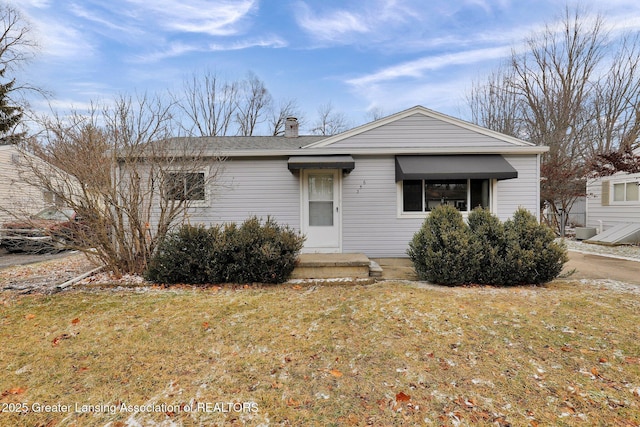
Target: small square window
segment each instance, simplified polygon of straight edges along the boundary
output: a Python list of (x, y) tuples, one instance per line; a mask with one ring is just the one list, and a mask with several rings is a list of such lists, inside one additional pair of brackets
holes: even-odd
[(184, 201), (188, 200), (195, 201), (205, 201), (205, 178), (204, 173), (176, 173), (168, 173), (165, 190), (168, 200), (179, 200)]

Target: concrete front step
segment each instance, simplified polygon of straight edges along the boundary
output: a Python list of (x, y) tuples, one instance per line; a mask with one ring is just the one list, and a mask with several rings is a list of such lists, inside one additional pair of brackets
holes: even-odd
[(370, 260), (365, 254), (301, 254), (298, 258), (291, 279), (319, 279), (342, 278), (346, 277), (353, 278), (366, 278), (370, 277)]

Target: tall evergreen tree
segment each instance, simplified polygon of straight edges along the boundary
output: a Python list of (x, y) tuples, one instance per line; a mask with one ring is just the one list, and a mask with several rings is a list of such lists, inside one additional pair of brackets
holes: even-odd
[[(22, 107), (12, 105), (9, 95), (11, 92), (15, 83), (15, 79), (14, 79), (6, 83), (0, 83), (0, 145), (12, 144), (17, 142), (23, 134), (15, 132), (17, 126), (22, 119), (23, 115)], [(0, 78), (4, 78), (6, 68), (0, 69)]]

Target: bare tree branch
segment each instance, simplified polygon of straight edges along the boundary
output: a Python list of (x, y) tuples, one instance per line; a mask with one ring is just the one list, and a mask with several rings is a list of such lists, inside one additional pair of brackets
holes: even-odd
[[(204, 143), (183, 138), (173, 138), (174, 124), (173, 104), (168, 104), (158, 97), (153, 98), (145, 95), (133, 98), (121, 96), (111, 105), (94, 105), (86, 112), (73, 111), (69, 114), (46, 119), (42, 122), (45, 132), (39, 140), (32, 139), (25, 147), (24, 179), (53, 194), (82, 218), (83, 232), (70, 242), (73, 247), (99, 259), (116, 273), (142, 273), (159, 242), (175, 226), (189, 220), (189, 214), (195, 206), (211, 203), (211, 192), (218, 173), (219, 160)], [(46, 168), (32, 156), (25, 155), (28, 150), (49, 163)]]
[(273, 136), (283, 136), (285, 133), (285, 129), (286, 119), (289, 117), (296, 117), (300, 126), (302, 126), (304, 122), (304, 118), (299, 108), (296, 100), (291, 99), (287, 100), (281, 101), (277, 109), (271, 108), (270, 115), (268, 119), (269, 123), (269, 134)]
[(272, 105), (272, 98), (262, 81), (254, 74), (250, 73), (246, 80), (242, 81), (240, 94), (236, 111), (236, 121), (238, 125), (238, 134), (242, 136), (252, 136), (256, 130), (256, 126), (266, 120), (265, 114)]
[(194, 74), (189, 80), (185, 80), (183, 86), (183, 94), (174, 97), (179, 108), (186, 117), (182, 122), (182, 128), (188, 135), (197, 136), (223, 136), (228, 134), (238, 107), (239, 87), (238, 82), (228, 82), (221, 79), (215, 73), (207, 72), (200, 76)]
[(318, 118), (314, 123), (310, 133), (317, 135), (334, 135), (346, 131), (349, 127), (349, 123), (346, 117), (343, 113), (335, 111), (331, 102), (321, 105), (318, 109)]

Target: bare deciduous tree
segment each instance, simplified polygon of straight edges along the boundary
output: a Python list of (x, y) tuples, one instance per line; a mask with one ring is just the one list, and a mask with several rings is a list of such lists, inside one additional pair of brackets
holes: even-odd
[(238, 108), (239, 86), (238, 82), (226, 82), (213, 72), (206, 72), (201, 76), (194, 74), (189, 80), (185, 80), (183, 87), (183, 94), (174, 97), (179, 108), (186, 117), (181, 122), (182, 129), (189, 135), (196, 136), (221, 136), (228, 135)]
[(272, 102), (272, 98), (262, 81), (255, 75), (255, 74), (250, 73), (246, 79), (241, 83), (241, 89), (236, 112), (236, 120), (238, 127), (238, 134), (242, 136), (252, 136), (256, 130), (256, 126), (266, 120), (265, 114), (271, 106)]
[(485, 127), (509, 135), (527, 138), (522, 129), (522, 118), (520, 112), (520, 100), (512, 86), (513, 76), (510, 69), (499, 69), (491, 74), (483, 83), (474, 83), (467, 99), (471, 109), (472, 121)]
[(216, 179), (219, 163), (214, 154), (202, 143), (174, 137), (173, 107), (157, 97), (140, 96), (134, 99), (122, 96), (111, 105), (93, 106), (86, 112), (74, 111), (63, 117), (57, 115), (43, 120), (44, 134), (38, 140), (32, 139), (25, 149), (48, 162), (47, 167), (25, 155), (25, 180), (53, 194), (81, 217), (80, 226), (68, 244), (98, 259), (116, 273), (142, 273), (158, 244), (175, 225), (188, 220), (189, 208), (198, 203), (203, 203), (211, 197), (211, 185)]
[(638, 67), (640, 63), (638, 35), (624, 38), (614, 55), (607, 55), (613, 47), (602, 18), (590, 16), (580, 9), (571, 10), (567, 7), (559, 25), (547, 25), (543, 31), (535, 34), (526, 40), (526, 49), (521, 53), (514, 51), (509, 62), (500, 70), (490, 76), (484, 84), (475, 85), (469, 98), (473, 121), (490, 128), (541, 145), (549, 146), (550, 150), (543, 158), (541, 191), (543, 199), (548, 203), (554, 213), (568, 212), (578, 198), (585, 195), (584, 180), (589, 159), (604, 150), (638, 145), (639, 126), (640, 87)]
[(0, 25), (2, 25), (0, 37), (0, 68), (12, 71), (32, 58), (37, 47), (37, 44), (31, 36), (31, 27), (23, 15), (14, 7), (3, 2), (0, 6)]
[(321, 105), (318, 109), (318, 117), (310, 131), (312, 134), (319, 135), (334, 135), (346, 131), (349, 127), (349, 123), (346, 117), (343, 113), (335, 111), (331, 102)]
[(31, 36), (31, 28), (28, 22), (15, 7), (0, 2), (0, 79), (9, 79), (5, 82), (0, 82), (0, 144), (14, 143), (24, 136), (24, 131), (18, 130), (23, 124), (24, 113), (27, 106), (26, 100), (20, 98), (20, 94), (27, 90), (38, 90), (25, 82), (18, 82), (15, 77), (10, 76), (34, 56), (37, 46), (36, 42)]
[(291, 99), (287, 100), (281, 101), (277, 109), (271, 107), (270, 115), (268, 120), (269, 130), (269, 135), (274, 136), (283, 136), (285, 133), (285, 129), (286, 119), (289, 117), (296, 117), (300, 126), (302, 127), (304, 123), (304, 117), (299, 108), (296, 100)]
[(606, 74), (594, 84), (593, 121), (593, 136), (591, 140), (591, 144), (587, 144), (586, 159), (616, 150), (624, 151), (636, 149), (640, 144), (640, 34), (627, 34), (622, 40)]
[(381, 107), (373, 107), (366, 112), (365, 119), (370, 122), (378, 120), (386, 116), (386, 115), (383, 108)]

